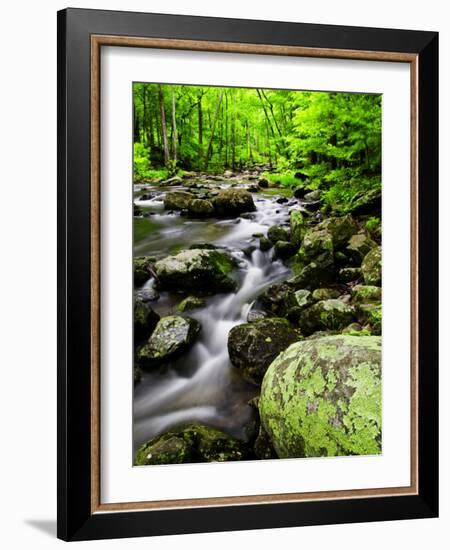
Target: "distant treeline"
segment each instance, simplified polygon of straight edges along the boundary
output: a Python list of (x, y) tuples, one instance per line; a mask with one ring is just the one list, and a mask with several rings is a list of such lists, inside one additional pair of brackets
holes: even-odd
[(355, 178), (370, 178), (381, 175), (381, 95), (326, 92), (207, 87), (134, 83), (134, 127), (135, 179), (144, 179), (147, 173), (164, 168), (175, 174), (176, 170), (219, 171), (229, 168), (233, 170), (257, 164), (267, 164), (280, 173), (302, 171), (314, 185), (321, 186)]

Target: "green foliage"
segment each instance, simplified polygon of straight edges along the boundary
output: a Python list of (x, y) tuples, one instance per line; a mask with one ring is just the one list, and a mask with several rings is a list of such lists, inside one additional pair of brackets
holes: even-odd
[(370, 217), (366, 222), (366, 227), (367, 231), (371, 232), (376, 232), (379, 228), (381, 224), (381, 222), (380, 218), (376, 217)]
[(284, 173), (274, 173), (264, 172), (262, 175), (270, 182), (277, 185), (288, 188), (295, 188), (303, 182), (294, 176), (292, 170)]
[[(181, 170), (221, 173), (226, 169), (239, 170), (263, 165), (269, 168), (264, 175), (273, 184), (286, 188), (293, 188), (303, 183), (309, 188), (322, 190), (325, 210), (343, 213), (350, 211), (354, 197), (381, 187), (381, 95), (348, 93), (208, 87), (134, 83), (134, 181), (160, 178), (156, 170), (165, 169), (163, 177), (173, 176)], [(296, 177), (298, 171), (304, 176), (300, 179)]]

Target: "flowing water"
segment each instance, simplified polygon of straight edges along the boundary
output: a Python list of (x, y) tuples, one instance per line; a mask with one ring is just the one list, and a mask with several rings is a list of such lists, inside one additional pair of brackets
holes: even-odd
[[(269, 226), (288, 223), (290, 209), (300, 207), (295, 200), (282, 204), (277, 203), (277, 196), (253, 194), (257, 211), (232, 220), (209, 219), (205, 220), (192, 220), (164, 210), (163, 199), (166, 190), (146, 185), (146, 192), (152, 196), (141, 201), (142, 191), (141, 186), (135, 185), (135, 203), (148, 211), (146, 217), (135, 219), (135, 233), (134, 254), (162, 257), (197, 243), (211, 243), (227, 250), (238, 262), (236, 273), (239, 288), (235, 293), (219, 294), (207, 298), (206, 307), (188, 312), (203, 325), (200, 336), (190, 351), (177, 360), (153, 372), (144, 372), (140, 383), (135, 387), (134, 402), (134, 444), (135, 450), (144, 442), (177, 425), (193, 422), (202, 423), (218, 428), (236, 437), (245, 438), (245, 428), (253, 413), (248, 401), (257, 393), (257, 389), (244, 381), (230, 364), (227, 348), (228, 333), (233, 326), (246, 322), (248, 313), (260, 293), (269, 285), (289, 277), (290, 271), (282, 262), (273, 258), (273, 251), (262, 252), (258, 247), (258, 239), (253, 235), (261, 233), (266, 234)], [(162, 291), (159, 299), (150, 305), (161, 315), (174, 314), (182, 296)], [(155, 281), (149, 280), (140, 291), (153, 285)]]

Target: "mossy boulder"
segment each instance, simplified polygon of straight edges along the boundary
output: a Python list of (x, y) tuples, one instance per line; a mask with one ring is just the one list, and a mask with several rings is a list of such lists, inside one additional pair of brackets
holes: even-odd
[(239, 369), (244, 379), (256, 385), (260, 384), (266, 370), (275, 357), (292, 343), (299, 339), (299, 333), (291, 327), (287, 319), (275, 318), (267, 318), (233, 327), (230, 331), (228, 339), (228, 351), (232, 364)]
[(381, 286), (382, 270), (382, 258), (381, 247), (377, 246), (370, 251), (364, 258), (361, 266), (362, 274), (364, 278), (365, 283), (368, 285)]
[(380, 287), (371, 285), (355, 285), (352, 290), (352, 299), (354, 303), (380, 303), (382, 294)]
[(347, 283), (359, 280), (362, 276), (361, 268), (357, 267), (347, 267), (339, 269), (338, 278), (339, 282), (343, 283)]
[(251, 193), (245, 190), (231, 188), (233, 189), (225, 189), (220, 191), (217, 196), (214, 197), (213, 202), (216, 213), (220, 216), (235, 216), (245, 212), (251, 212), (257, 209), (256, 208)]
[(266, 372), (262, 385), (259, 406), (260, 415), (263, 428), (268, 434), (277, 454), (281, 458), (362, 455), (375, 455), (381, 453), (381, 338), (376, 336), (359, 336), (337, 335), (295, 343), (277, 357)]
[(304, 288), (312, 290), (335, 281), (335, 273), (333, 264), (317, 262), (313, 261), (305, 266), (293, 277), (288, 280), (289, 284), (296, 289), (304, 289)]
[(297, 247), (289, 241), (284, 241), (280, 240), (275, 243), (274, 249), (276, 257), (285, 260), (291, 257), (296, 253)]
[(358, 230), (358, 226), (353, 217), (349, 214), (339, 217), (332, 217), (328, 218), (319, 224), (318, 229), (328, 231), (331, 235), (334, 247), (339, 247), (345, 244)]
[(259, 247), (261, 251), (267, 251), (271, 249), (273, 245), (270, 240), (265, 237), (260, 237), (259, 240)]
[(292, 210), (290, 213), (290, 232), (291, 242), (296, 246), (300, 246), (302, 242), (306, 229), (305, 219), (301, 211), (297, 210)]
[(148, 256), (142, 256), (138, 257), (135, 257), (133, 261), (133, 266), (134, 284), (138, 286), (144, 284), (147, 280), (151, 278), (152, 274), (151, 270), (154, 262), (155, 258)]
[(331, 288), (318, 288), (313, 291), (312, 296), (313, 300), (318, 301), (327, 300), (337, 298), (339, 297), (340, 293), (338, 290)]
[(320, 189), (315, 189), (317, 190), (310, 191), (303, 196), (304, 200), (308, 202), (315, 202), (320, 200), (321, 199), (321, 195), (322, 193)]
[(206, 302), (203, 298), (195, 296), (188, 296), (178, 304), (177, 309), (181, 312), (183, 312), (199, 308), (205, 307)]
[(355, 320), (355, 311), (354, 307), (338, 299), (321, 300), (303, 311), (299, 321), (300, 328), (305, 335), (311, 334), (317, 331), (337, 331), (341, 330), (350, 323)]
[(151, 368), (176, 358), (191, 347), (199, 333), (201, 329), (200, 323), (195, 319), (187, 317), (175, 316), (167, 316), (160, 319), (148, 340), (138, 351), (137, 355), (139, 365), (145, 368)]
[(251, 451), (247, 444), (211, 427), (200, 425), (191, 425), (186, 427), (172, 430), (149, 441), (140, 447), (135, 458), (135, 465), (169, 464), (235, 461), (251, 458)]
[(371, 239), (372, 238), (363, 232), (351, 236), (349, 240), (348, 244), (346, 248), (347, 254), (353, 261), (359, 265), (371, 249), (377, 246), (376, 242)]
[(134, 337), (135, 341), (140, 341), (149, 337), (155, 328), (160, 318), (160, 317), (152, 308), (149, 303), (135, 297), (134, 304)]
[(209, 200), (196, 198), (191, 200), (188, 204), (187, 208), (189, 215), (199, 217), (209, 217), (214, 215), (215, 211), (213, 203)]
[(323, 266), (329, 266), (333, 264), (334, 260), (333, 253), (334, 253), (333, 240), (331, 233), (327, 230), (314, 228), (315, 229), (309, 229), (305, 232), (302, 244), (296, 257), (296, 262), (297, 266), (302, 267), (313, 261), (317, 264)]
[(357, 306), (357, 312), (360, 323), (364, 325), (368, 324), (370, 326), (370, 330), (372, 334), (380, 335), (382, 330), (382, 308), (381, 304), (369, 303), (362, 303)]
[(260, 302), (267, 311), (275, 315), (285, 316), (288, 308), (287, 306), (290, 296), (293, 292), (293, 288), (287, 283), (283, 282), (284, 283), (275, 283), (269, 286), (259, 297)]
[(277, 241), (289, 241), (289, 233), (286, 228), (283, 227), (278, 225), (274, 225), (269, 228), (267, 233), (267, 237), (272, 244), (276, 244)]
[(167, 192), (164, 198), (164, 205), (165, 209), (170, 210), (181, 210), (188, 209), (191, 201), (196, 197), (193, 194), (185, 191), (174, 191), (170, 192)]
[(236, 282), (229, 276), (236, 264), (228, 254), (217, 250), (199, 249), (188, 249), (159, 261), (154, 266), (158, 279), (159, 287), (166, 290), (194, 292), (198, 292), (207, 294), (235, 290)]

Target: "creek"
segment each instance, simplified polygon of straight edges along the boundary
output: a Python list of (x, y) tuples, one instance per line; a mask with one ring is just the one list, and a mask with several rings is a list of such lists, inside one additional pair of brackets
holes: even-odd
[[(233, 326), (246, 322), (248, 314), (258, 296), (271, 284), (287, 279), (291, 273), (289, 268), (273, 256), (273, 249), (264, 252), (259, 249), (257, 234), (266, 234), (269, 226), (289, 224), (289, 210), (302, 208), (295, 198), (279, 204), (280, 196), (262, 192), (252, 194), (257, 211), (231, 219), (189, 219), (178, 213), (164, 210), (163, 196), (167, 191), (186, 190), (182, 187), (161, 188), (156, 185), (134, 185), (134, 203), (145, 211), (145, 217), (134, 219), (135, 229), (134, 256), (150, 255), (159, 259), (197, 243), (209, 243), (226, 250), (238, 261), (234, 276), (238, 282), (237, 292), (206, 297), (206, 307), (186, 312), (201, 323), (202, 331), (193, 347), (179, 359), (151, 372), (144, 372), (140, 383), (134, 387), (134, 450), (146, 441), (180, 424), (195, 423), (207, 424), (241, 439), (246, 437), (246, 426), (254, 413), (248, 401), (257, 394), (257, 389), (243, 380), (230, 362), (227, 349), (228, 333)], [(151, 303), (152, 307), (160, 316), (177, 314), (176, 306), (184, 296), (175, 293), (161, 292), (159, 299)], [(154, 280), (150, 279), (144, 286), (134, 289), (139, 293), (154, 285)], [(230, 184), (224, 181), (216, 187), (225, 187)]]

